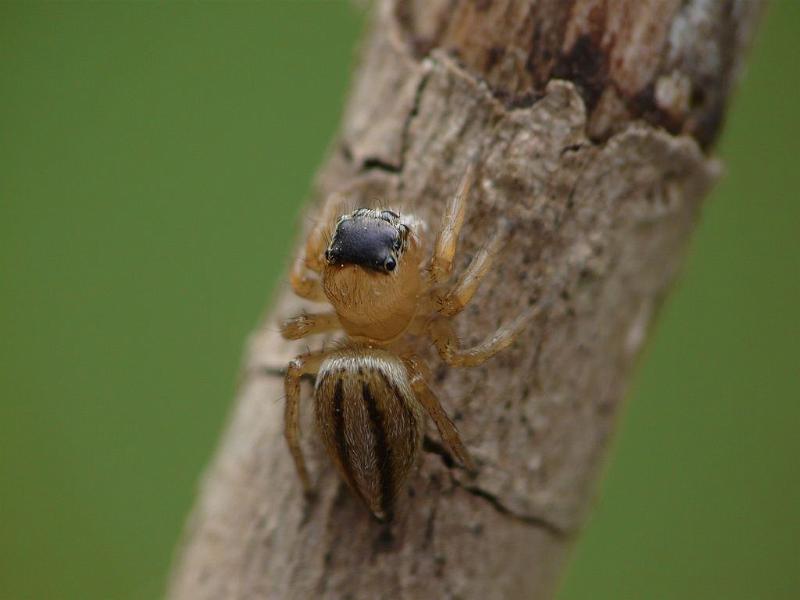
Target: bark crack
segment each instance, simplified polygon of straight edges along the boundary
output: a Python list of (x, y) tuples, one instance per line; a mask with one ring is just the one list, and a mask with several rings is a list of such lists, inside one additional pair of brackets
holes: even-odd
[[(434, 69), (428, 67), (425, 72), (420, 78), (415, 89), (412, 103), (403, 121), (400, 133), (400, 155), (397, 165), (378, 156), (368, 156), (363, 159), (361, 169), (363, 172), (377, 170), (395, 174), (402, 173), (406, 162), (406, 156), (409, 145), (410, 128), (413, 121), (418, 114), (422, 95)], [(432, 68), (435, 63), (434, 59), (428, 58)], [(399, 185), (402, 189), (402, 180)]]
[(557, 524), (541, 516), (521, 513), (513, 510), (506, 506), (497, 495), (479, 486), (465, 484), (454, 478), (454, 480), (456, 486), (473, 495), (484, 500), (494, 509), (500, 514), (517, 522), (543, 530), (555, 538), (562, 539), (566, 539), (570, 537), (569, 531)]
[(541, 516), (520, 513), (511, 509), (502, 501), (498, 495), (474, 484), (467, 484), (459, 480), (453, 473), (453, 469), (457, 469), (455, 461), (447, 449), (438, 442), (425, 435), (422, 448), (427, 452), (439, 456), (443, 465), (451, 474), (451, 479), (455, 486), (477, 497), (487, 501), (491, 507), (504, 516), (524, 524), (542, 529), (556, 538), (569, 538), (569, 532), (559, 525)]

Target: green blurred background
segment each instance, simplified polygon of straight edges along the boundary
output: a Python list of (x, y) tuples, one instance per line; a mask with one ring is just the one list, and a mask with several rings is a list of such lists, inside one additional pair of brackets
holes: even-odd
[[(269, 2), (258, 4), (18, 4), (0, 3), (0, 529), (0, 599), (141, 599), (159, 597), (181, 527), (230, 406), (243, 341), (282, 277), (301, 203), (337, 123), (364, 14), (343, 2)], [(800, 1), (773, 0), (719, 149), (729, 171), (707, 204), (683, 278), (665, 309), (635, 384), (593, 518), (576, 552), (559, 599), (800, 598), (800, 362), (798, 355), (800, 288), (800, 83)]]

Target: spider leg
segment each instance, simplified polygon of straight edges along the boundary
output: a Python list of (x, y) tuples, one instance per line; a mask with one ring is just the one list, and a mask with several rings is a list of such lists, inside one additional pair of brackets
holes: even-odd
[(431, 284), (436, 284), (447, 278), (452, 271), (457, 245), (458, 238), (464, 221), (466, 200), (475, 181), (476, 165), (477, 161), (472, 158), (459, 184), (457, 192), (448, 202), (445, 208), (435, 243), (433, 255), (430, 262), (429, 275)]
[[(256, 374), (263, 377), (276, 378), (284, 379), (288, 368), (269, 365), (264, 365), (256, 370)], [(313, 373), (308, 373), (301, 376), (301, 381), (304, 380), (313, 385), (315, 381), (315, 377)]]
[(289, 363), (285, 377), (285, 393), (286, 397), (285, 412), (285, 438), (292, 457), (305, 494), (311, 496), (311, 484), (300, 445), (299, 424), (300, 381), (303, 376), (315, 373), (328, 351), (302, 353)]
[(305, 253), (301, 253), (295, 261), (289, 276), (291, 286), (295, 294), (306, 299), (317, 302), (324, 302), (326, 299), (319, 277), (312, 275)]
[(296, 340), (314, 334), (326, 332), (339, 329), (341, 325), (335, 312), (328, 312), (324, 313), (304, 313), (284, 321), (281, 326), (281, 334), (285, 339)]
[(411, 385), (416, 397), (434, 422), (441, 437), (453, 456), (469, 470), (474, 472), (475, 468), (474, 463), (462, 442), (459, 433), (441, 405), (439, 400), (427, 384), (422, 370), (415, 359), (407, 358), (405, 362), (409, 372)]
[(307, 238), (305, 246), (296, 259), (290, 273), (290, 282), (294, 291), (298, 296), (314, 301), (325, 302), (326, 298), (318, 275), (320, 274), (324, 265), (324, 254), (328, 241), (329, 230), (336, 220), (346, 202), (346, 196), (337, 193), (330, 196), (325, 202), (322, 208), (322, 213)]
[(471, 348), (462, 348), (454, 329), (451, 321), (443, 318), (432, 320), (429, 325), (428, 333), (441, 357), (448, 365), (458, 367), (466, 367), (477, 366), (512, 344), (517, 337), (531, 321), (541, 313), (541, 306), (537, 305), (525, 311), (509, 323), (502, 326), (491, 336), (481, 343)]
[(490, 269), (495, 258), (502, 248), (502, 242), (506, 237), (509, 229), (509, 225), (505, 224), (495, 233), (487, 244), (481, 248), (453, 286), (440, 296), (436, 298), (438, 312), (446, 316), (453, 316), (461, 312), (472, 299), (483, 279)]

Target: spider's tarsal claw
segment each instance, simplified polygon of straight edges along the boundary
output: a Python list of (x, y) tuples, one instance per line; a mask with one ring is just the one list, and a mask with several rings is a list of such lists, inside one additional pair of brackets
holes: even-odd
[(460, 460), (465, 470), (469, 475), (474, 477), (478, 471), (477, 466), (472, 458), (469, 453), (465, 453)]

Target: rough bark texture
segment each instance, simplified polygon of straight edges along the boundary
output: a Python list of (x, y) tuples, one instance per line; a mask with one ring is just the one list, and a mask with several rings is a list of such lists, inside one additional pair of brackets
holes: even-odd
[(679, 269), (687, 241), (717, 168), (705, 152), (718, 134), (726, 102), (760, 8), (760, 2), (707, 0), (387, 0), (378, 6), (337, 143), (318, 180), (318, 198), (346, 188), (359, 205), (380, 198), (435, 223), (474, 151), (481, 155), (479, 183), (470, 201), (457, 268), (462, 268), (503, 216), (517, 225), (501, 259), (458, 324), (465, 341), (476, 342), (531, 303), (547, 301), (549, 308), (516, 345), (479, 369), (447, 370), (429, 348), (421, 348), (435, 374), (434, 384), (480, 467), (475, 478), (454, 467), (434, 435), (408, 488), (408, 498), (391, 531), (375, 522), (339, 481), (321, 447), (310, 417), (310, 385), (304, 418), (304, 443), (319, 494), (315, 503), (305, 504), (283, 437), (282, 381), (259, 372), (262, 366), (281, 366), (307, 345), (284, 342), (276, 333), (275, 320), (297, 313), (304, 305), (286, 291), (250, 342), (239, 396), (225, 437), (206, 478), (172, 577), (170, 596), (176, 599), (267, 598), (550, 598), (568, 550), (590, 504), (594, 480), (614, 426), (629, 375), (659, 305)]

